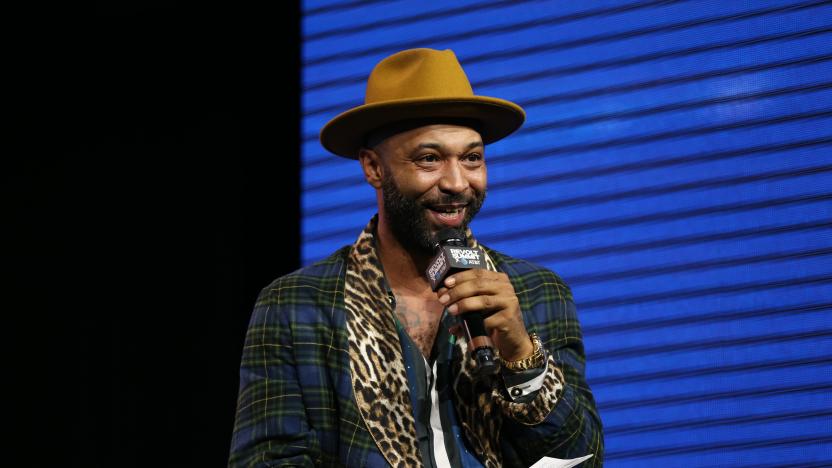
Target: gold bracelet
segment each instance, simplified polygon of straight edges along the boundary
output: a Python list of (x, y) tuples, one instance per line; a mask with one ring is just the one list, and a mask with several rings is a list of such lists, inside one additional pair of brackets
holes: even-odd
[(508, 369), (512, 371), (524, 371), (530, 369), (543, 367), (545, 361), (544, 358), (542, 343), (539, 337), (536, 333), (530, 333), (529, 336), (532, 342), (533, 346), (532, 354), (519, 360), (511, 361), (503, 360), (503, 365)]

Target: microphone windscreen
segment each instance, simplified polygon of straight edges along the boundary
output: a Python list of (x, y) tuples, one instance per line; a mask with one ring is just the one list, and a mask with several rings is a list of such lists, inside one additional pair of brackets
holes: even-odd
[(437, 233), (437, 240), (439, 245), (452, 245), (467, 246), (467, 240), (464, 234), (460, 230), (452, 228), (444, 228)]

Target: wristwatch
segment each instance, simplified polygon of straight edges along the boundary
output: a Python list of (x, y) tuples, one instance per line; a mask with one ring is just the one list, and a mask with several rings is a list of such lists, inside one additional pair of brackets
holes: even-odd
[(541, 341), (538, 335), (534, 332), (529, 334), (531, 340), (533, 345), (533, 350), (532, 354), (519, 360), (511, 361), (503, 360), (503, 366), (512, 371), (523, 371), (535, 368), (543, 367), (545, 361), (545, 357)]

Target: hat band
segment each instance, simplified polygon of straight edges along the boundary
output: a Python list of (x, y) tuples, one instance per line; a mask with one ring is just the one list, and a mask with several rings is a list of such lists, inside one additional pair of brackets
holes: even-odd
[(463, 126), (471, 128), (481, 134), (482, 123), (476, 119), (464, 118), (440, 117), (429, 117), (431, 118), (408, 119), (395, 122), (381, 127), (370, 132), (366, 135), (364, 140), (366, 148), (374, 148), (383, 141), (396, 134), (411, 130), (423, 126), (439, 124), (443, 124)]

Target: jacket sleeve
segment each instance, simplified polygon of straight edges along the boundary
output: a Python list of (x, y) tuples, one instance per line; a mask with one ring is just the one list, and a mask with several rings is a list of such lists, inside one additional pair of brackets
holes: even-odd
[(280, 281), (264, 289), (259, 296), (249, 323), (240, 368), (240, 385), (228, 467), (241, 467), (314, 466), (320, 452), (318, 441), (308, 422), (296, 371), (291, 320), (299, 312), (294, 304), (280, 303)]
[(547, 355), (546, 377), (536, 395), (529, 395), (530, 401), (512, 401), (506, 394), (495, 395), (505, 416), (502, 429), (504, 458), (508, 466), (512, 460), (523, 466), (530, 466), (544, 456), (568, 459), (593, 454), (581, 467), (603, 466), (603, 441), (602, 424), (584, 374), (585, 358), (581, 332), (574, 303), (569, 289), (554, 273), (548, 272), (540, 284), (526, 285), (525, 297), (520, 297), (528, 329), (539, 334)]

